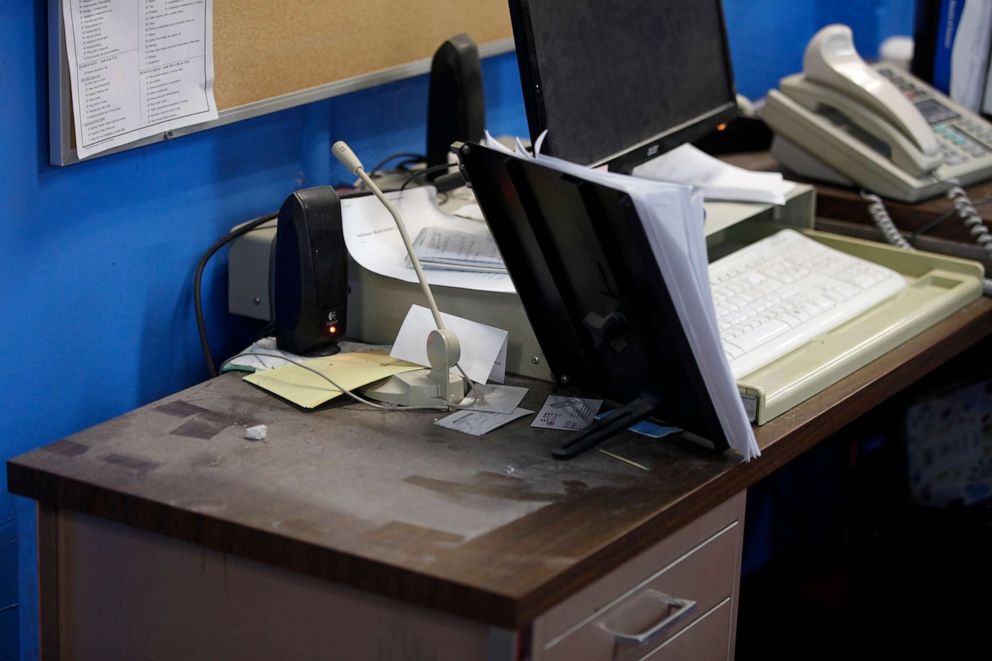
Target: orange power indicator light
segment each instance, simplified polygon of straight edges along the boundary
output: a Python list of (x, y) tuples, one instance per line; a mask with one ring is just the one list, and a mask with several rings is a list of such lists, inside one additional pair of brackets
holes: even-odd
[(331, 334), (336, 334), (337, 330), (337, 326), (332, 325), (328, 327), (328, 332)]
[(721, 123), (716, 127), (718, 131), (722, 131), (726, 129), (727, 128), (727, 124), (725, 123)]

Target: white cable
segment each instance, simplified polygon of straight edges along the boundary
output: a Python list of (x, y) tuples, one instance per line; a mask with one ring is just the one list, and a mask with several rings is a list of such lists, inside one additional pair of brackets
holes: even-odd
[[(970, 232), (975, 242), (987, 251), (992, 260), (992, 234), (977, 211), (974, 204), (955, 179), (948, 182), (951, 186), (945, 195), (952, 201), (955, 212), (962, 220)], [(983, 294), (992, 297), (992, 279), (984, 278)]]
[(890, 244), (905, 250), (914, 250), (913, 246), (904, 238), (894, 224), (883, 202), (879, 196), (872, 193), (862, 190), (860, 194), (862, 198), (869, 202), (868, 208), (868, 212), (872, 220)]
[[(880, 196), (861, 190), (861, 197), (869, 202), (868, 212), (875, 224), (890, 244), (905, 250), (916, 250), (913, 246), (907, 242), (893, 222)], [(953, 185), (947, 194), (950, 199), (955, 199), (952, 194), (965, 201), (959, 206), (955, 200), (955, 208), (963, 219), (968, 210), (977, 217), (977, 212), (974, 206), (960, 187)], [(992, 279), (983, 277), (983, 294), (992, 297)], [(992, 236), (989, 241), (984, 245), (992, 256)], [(978, 216), (978, 223), (988, 236), (989, 232)], [(974, 222), (969, 226), (975, 226)], [(971, 233), (975, 234), (974, 228)], [(965, 209), (964, 213), (960, 209)]]
[[(433, 317), (438, 330), (445, 331), (445, 326), (439, 308), (434, 298), (427, 279), (401, 217), (396, 209), (366, 172), (360, 160), (350, 147), (344, 141), (337, 141), (332, 146), (332, 152), (342, 164), (360, 178), (385, 207), (392, 217), (403, 241), (409, 257), (418, 278), (422, 291), (427, 299)], [(460, 364), (456, 362), (455, 366), (468, 384), (475, 385)]]
[(437, 407), (425, 407), (401, 406), (390, 403), (376, 403), (366, 399), (349, 390), (338, 385), (333, 379), (300, 361), (282, 355), (252, 351), (246, 351), (235, 355), (225, 361), (221, 366), (221, 372), (230, 363), (238, 358), (246, 356), (267, 357), (280, 359), (312, 373), (330, 383), (335, 389), (357, 401), (377, 409), (390, 410), (424, 410), (428, 409), (435, 410)]
[(992, 234), (977, 211), (973, 203), (962, 188), (954, 184), (946, 193), (947, 197), (953, 202), (954, 210), (969, 230), (975, 242), (988, 251), (992, 257)]
[(385, 196), (381, 190), (365, 171), (361, 162), (347, 144), (342, 141), (337, 141), (332, 146), (332, 152), (341, 163), (360, 178), (385, 207), (392, 217), (402, 239), (418, 278), (422, 291), (427, 299), (438, 330), (446, 330), (438, 307), (404, 224), (401, 217), (395, 207)]

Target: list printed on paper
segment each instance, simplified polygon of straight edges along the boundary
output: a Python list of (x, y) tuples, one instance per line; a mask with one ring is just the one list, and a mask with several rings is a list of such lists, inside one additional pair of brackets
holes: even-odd
[(71, 81), (77, 154), (81, 159), (147, 137), (218, 118), (213, 89), (212, 0), (62, 0), (66, 44)]

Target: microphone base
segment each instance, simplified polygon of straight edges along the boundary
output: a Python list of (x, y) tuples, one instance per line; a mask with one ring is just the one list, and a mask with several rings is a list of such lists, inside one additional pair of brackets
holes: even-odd
[(448, 410), (450, 406), (458, 404), (465, 397), (465, 381), (460, 375), (448, 373), (448, 396), (446, 400), (442, 394), (442, 383), (437, 382), (429, 369), (425, 369), (393, 376), (381, 383), (367, 388), (363, 391), (366, 396), (372, 399), (404, 406), (428, 407)]

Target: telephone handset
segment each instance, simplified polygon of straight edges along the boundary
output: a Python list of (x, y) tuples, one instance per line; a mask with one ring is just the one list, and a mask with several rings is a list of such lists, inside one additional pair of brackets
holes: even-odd
[(910, 202), (938, 195), (948, 189), (950, 179), (966, 185), (992, 176), (992, 125), (910, 75), (886, 65), (868, 65), (855, 51), (849, 27), (831, 24), (817, 33), (806, 48), (803, 73), (782, 79), (779, 90), (771, 90), (761, 116), (776, 133), (772, 153), (787, 167), (807, 177), (862, 187), (887, 197)]

